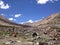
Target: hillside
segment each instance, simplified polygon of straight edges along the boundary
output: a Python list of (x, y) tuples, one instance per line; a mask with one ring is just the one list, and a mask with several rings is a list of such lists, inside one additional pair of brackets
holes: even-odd
[[(37, 26), (42, 25), (40, 24), (45, 24), (53, 22), (51, 23), (55, 24), (53, 23), (54, 21), (53, 20), (57, 20), (58, 19), (59, 21), (60, 13), (55, 13), (57, 14), (53, 14), (45, 18), (40, 21), (32, 23), (28, 23), (25, 25)], [(55, 18), (56, 18), (57, 19), (55, 19)]]
[(0, 16), (0, 25), (11, 26), (17, 26), (17, 24), (11, 21), (10, 21), (1, 15)]
[[(32, 29), (32, 31), (38, 33), (38, 34), (40, 37), (43, 38), (45, 42), (48, 42), (51, 43), (52, 42), (56, 43), (56, 45), (58, 45), (60, 41), (60, 13), (56, 13), (49, 16), (46, 18), (40, 21), (37, 22), (34, 22), (34, 23), (29, 23), (27, 25), (29, 25), (35, 28)], [(48, 41), (45, 41), (48, 40)], [(34, 31), (33, 30), (34, 30)], [(52, 45), (53, 45), (53, 44)], [(55, 44), (54, 45), (55, 45)]]
[[(21, 39), (19, 41), (21, 41), (25, 43), (28, 44), (28, 43), (25, 42), (33, 42), (36, 41), (36, 42), (43, 42), (43, 43), (46, 43), (50, 45), (60, 45), (60, 13), (53, 14), (42, 20), (37, 22), (34, 22), (35, 23), (17, 24), (13, 22), (8, 20), (9, 20), (0, 15), (0, 38), (1, 36), (3, 37), (8, 35), (8, 36), (12, 36), (13, 37), (14, 36), (14, 32), (16, 32), (17, 34), (16, 33), (17, 37), (16, 38)], [(35, 38), (32, 35), (35, 33), (38, 35)], [(9, 37), (9, 40), (11, 38), (12, 40), (14, 39), (15, 40), (17, 41), (14, 37), (13, 39), (11, 37)], [(5, 35), (3, 36), (3, 35)], [(9, 34), (9, 35), (8, 34)], [(16, 42), (17, 43), (17, 42)], [(20, 44), (21, 44), (21, 43)], [(22, 43), (23, 44), (23, 43)], [(31, 43), (30, 43), (31, 44)], [(14, 44), (15, 45), (15, 44)], [(19, 44), (18, 45), (19, 45)], [(25, 44), (24, 45), (25, 45)]]

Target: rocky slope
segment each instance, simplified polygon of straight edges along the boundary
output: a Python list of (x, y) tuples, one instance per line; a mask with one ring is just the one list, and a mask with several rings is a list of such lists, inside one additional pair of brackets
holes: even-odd
[[(35, 39), (36, 41), (46, 42), (46, 43), (49, 43), (50, 45), (55, 45), (55, 44), (58, 45), (59, 44), (60, 45), (60, 13), (52, 14), (52, 15), (42, 20), (34, 23), (32, 23), (27, 25), (16, 24), (17, 23), (12, 22), (7, 19), (4, 18), (3, 16), (0, 16), (0, 31), (2, 31), (2, 30), (7, 30), (9, 32), (8, 30), (10, 30), (10, 34), (11, 34), (11, 31), (13, 33), (14, 31), (11, 30), (15, 30), (15, 32), (17, 32), (18, 34), (17, 36), (19, 37), (20, 36), (21, 39), (20, 39), (20, 42), (22, 40), (24, 41), (25, 40), (26, 41), (26, 40), (30, 40), (31, 41), (33, 37), (32, 36), (33, 33), (37, 33), (37, 36), (36, 39)], [(56, 43), (54, 44), (54, 43)], [(7, 33), (8, 34), (8, 33)], [(10, 37), (9, 38), (10, 38)], [(28, 41), (27, 41), (28, 42)], [(52, 44), (51, 44), (52, 43)]]
[[(47, 17), (40, 21), (32, 23), (28, 23), (28, 25), (34, 26), (38, 26), (42, 24), (52, 23), (55, 24), (52, 22), (55, 22), (53, 21), (59, 19), (60, 15), (60, 13), (55, 13), (57, 14), (53, 14)], [(55, 19), (55, 18), (56, 18), (57, 19)]]
[[(44, 39), (47, 39), (48, 41), (46, 41), (51, 43), (51, 42), (58, 43), (60, 42), (60, 12), (59, 13), (53, 14), (52, 15), (42, 20), (34, 23), (27, 24), (31, 26), (34, 27), (32, 30), (34, 30), (35, 32), (38, 33), (38, 35), (43, 38), (43, 37), (46, 37)], [(58, 45), (58, 44), (55, 44)], [(34, 29), (35, 28), (35, 29)]]

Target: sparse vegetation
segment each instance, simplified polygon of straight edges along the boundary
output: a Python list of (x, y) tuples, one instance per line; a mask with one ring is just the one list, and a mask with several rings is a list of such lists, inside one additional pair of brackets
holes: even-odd
[[(58, 24), (60, 24), (60, 23), (58, 19), (55, 19), (55, 16), (52, 17), (49, 16), (47, 19), (45, 19), (45, 20), (41, 21), (41, 23), (40, 22), (37, 22), (33, 24), (30, 24), (31, 26), (28, 25), (27, 27), (26, 25), (19, 25), (14, 23), (8, 22), (6, 23), (6, 21), (3, 21), (5, 23), (4, 25), (0, 25), (0, 44), (1, 42), (6, 42), (7, 41), (8, 42), (8, 41), (11, 41), (13, 43), (14, 41), (16, 44), (17, 42), (20, 43), (21, 40), (21, 43), (25, 42), (24, 43), (27, 42), (28, 43), (28, 42), (34, 42), (35, 41), (39, 42), (39, 41), (43, 43), (45, 43), (49, 41), (50, 44), (51, 42), (55, 41), (56, 42), (56, 40), (59, 40), (60, 41), (60, 26)], [(14, 35), (14, 30), (16, 32), (16, 34), (18, 36), (14, 37), (13, 35)], [(2, 43), (2, 45), (8, 45), (8, 44)], [(57, 38), (53, 40), (53, 38)], [(36, 32), (35, 34), (32, 33)], [(33, 37), (32, 37), (32, 34), (33, 34)], [(38, 36), (41, 38), (38, 38)], [(33, 39), (35, 37), (36, 39)], [(6, 26), (5, 24), (7, 24)], [(46, 32), (45, 34), (44, 32)], [(38, 33), (38, 35), (36, 33)], [(35, 26), (35, 25), (37, 25)], [(8, 36), (6, 37), (6, 36)], [(33, 40), (35, 40), (33, 41)], [(58, 21), (57, 21), (58, 20)], [(8, 23), (8, 24), (7, 23)], [(34, 26), (33, 25), (34, 25)], [(9, 36), (9, 37), (8, 37)], [(51, 39), (50, 38), (51, 38)]]
[(4, 43), (3, 43), (2, 45), (9, 45)]

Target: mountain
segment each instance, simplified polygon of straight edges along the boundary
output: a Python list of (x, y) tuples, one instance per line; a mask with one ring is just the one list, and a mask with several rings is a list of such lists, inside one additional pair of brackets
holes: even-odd
[[(60, 45), (60, 12), (58, 13), (56, 13), (51, 15), (46, 18), (43, 19), (43, 20), (32, 23), (21, 24), (17, 24), (11, 21), (0, 15), (0, 36), (4, 35), (2, 34), (8, 34), (13, 36), (13, 32), (17, 32), (19, 34), (17, 34), (19, 38), (19, 35), (22, 40), (27, 40), (25, 41), (30, 40), (31, 41), (33, 37), (31, 36), (34, 34), (36, 34), (38, 36), (34, 38), (35, 40), (36, 42), (36, 40), (39, 41), (49, 43), (49, 45), (51, 45), (52, 42), (52, 45), (54, 44), (55, 45), (55, 44), (58, 45), (59, 44)], [(2, 31), (3, 33), (1, 33)], [(3, 30), (4, 30), (4, 31), (3, 32)], [(4, 32), (5, 32), (6, 33), (4, 33)], [(5, 35), (5, 36), (6, 36), (7, 35)], [(36, 38), (38, 39), (35, 39)]]
[(50, 16), (40, 21), (34, 23), (30, 26), (34, 26), (41, 30), (42, 30), (43, 34), (45, 34), (53, 39), (60, 40), (60, 11), (59, 13), (53, 14)]
[[(47, 35), (49, 37), (53, 39), (60, 40), (60, 12), (58, 13), (53, 14), (42, 20), (37, 22), (31, 23), (26, 24), (29, 25), (36, 28), (31, 29), (33, 30), (40, 35)], [(43, 34), (41, 34), (41, 33), (42, 33)]]
[(58, 21), (60, 18), (60, 13), (56, 13), (58, 14), (53, 14), (47, 18), (43, 20), (42, 20), (40, 24), (49, 24), (47, 23), (52, 24), (56, 24), (54, 22), (58, 23)]
[(59, 13), (53, 14), (49, 16), (48, 17), (43, 19), (43, 20), (36, 22), (32, 23), (28, 23), (28, 25), (35, 26), (37, 26), (49, 23), (49, 24), (52, 23), (54, 24), (54, 22), (58, 22), (54, 20), (59, 20), (60, 15), (60, 11)]
[(0, 25), (11, 26), (17, 26), (17, 24), (9, 20), (1, 15), (0, 16)]
[(24, 26), (28, 26), (26, 25), (18, 24), (11, 21), (1, 15), (0, 16), (0, 25), (9, 26), (19, 26), (17, 27)]
[(1, 31), (5, 32), (9, 31), (9, 30), (13, 32), (15, 31), (16, 32), (20, 32), (18, 33), (22, 32), (22, 34), (24, 30), (27, 30), (25, 29), (32, 27), (28, 25), (26, 25), (18, 24), (9, 20), (1, 15), (0, 16), (0, 33)]

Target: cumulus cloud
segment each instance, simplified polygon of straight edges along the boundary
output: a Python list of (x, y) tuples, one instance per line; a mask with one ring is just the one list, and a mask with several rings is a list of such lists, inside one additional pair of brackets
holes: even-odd
[(11, 18), (9, 18), (10, 21), (11, 19), (11, 21), (15, 19)]
[(31, 20), (26, 21), (29, 23), (33, 23), (33, 21)]
[(3, 9), (9, 9), (10, 6), (7, 4), (3, 4), (5, 3), (1, 0), (0, 1), (0, 8)]
[(17, 20), (13, 18), (9, 18), (10, 21), (15, 21)]
[(19, 17), (23, 14), (17, 14), (13, 15), (9, 15), (12, 17), (8, 18), (10, 21), (16, 21), (18, 17)]
[(36, 0), (38, 4), (46, 4), (48, 2), (52, 2), (57, 1), (59, 0)]
[(37, 3), (40, 4), (44, 4), (48, 2), (48, 0), (37, 0)]
[(38, 22), (44, 19), (46, 17), (41, 17), (41, 19), (33, 21), (32, 19), (29, 20), (25, 22), (21, 22), (20, 24), (31, 23)]
[(20, 24), (31, 23), (35, 22), (31, 20), (29, 20), (25, 22), (21, 22)]
[(19, 17), (23, 14), (15, 14), (15, 17)]

